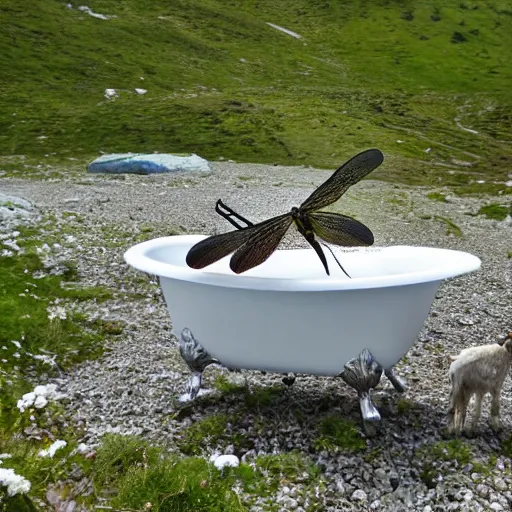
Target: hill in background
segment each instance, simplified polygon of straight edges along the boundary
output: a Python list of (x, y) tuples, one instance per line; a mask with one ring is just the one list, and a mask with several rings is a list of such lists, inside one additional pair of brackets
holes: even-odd
[[(20, 169), (20, 163), (11, 155), (25, 155), (25, 173), (37, 165), (81, 165), (105, 152), (194, 152), (205, 158), (268, 163), (312, 165), (334, 169), (352, 155), (369, 147), (378, 147), (387, 155), (386, 164), (371, 176), (414, 183), (460, 185), (459, 190), (473, 191), (476, 180), (486, 180), (480, 190), (511, 192), (504, 184), (512, 167), (512, 97), (512, 11), (509, 2), (439, 1), (421, 3), (412, 1), (257, 0), (87, 1), (87, 9), (58, 0), (35, 0), (27, 4), (5, 0), (0, 7), (0, 169)], [(115, 89), (118, 96), (106, 98), (105, 89)]]

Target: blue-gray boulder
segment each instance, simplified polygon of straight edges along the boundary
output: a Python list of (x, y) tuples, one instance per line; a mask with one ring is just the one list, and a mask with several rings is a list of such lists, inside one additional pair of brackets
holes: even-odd
[(138, 154), (128, 153), (126, 154), (116, 154), (104, 155), (91, 162), (88, 166), (88, 172), (93, 173), (111, 173), (115, 174), (122, 173), (140, 174), (144, 175), (158, 173), (166, 173), (180, 171), (198, 171), (207, 172), (211, 170), (208, 161), (194, 154), (187, 155), (161, 154)]

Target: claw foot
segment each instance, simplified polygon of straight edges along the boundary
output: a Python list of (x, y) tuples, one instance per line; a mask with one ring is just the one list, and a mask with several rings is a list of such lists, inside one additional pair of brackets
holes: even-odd
[(211, 364), (221, 364), (218, 360), (210, 356), (206, 350), (202, 346), (195, 338), (189, 328), (184, 328), (179, 335), (179, 350), (182, 358), (192, 373), (187, 382), (185, 395), (184, 393), (178, 400), (183, 403), (192, 400), (201, 394), (205, 394), (206, 390), (201, 390), (202, 376), (204, 369)]
[(360, 407), (363, 420), (372, 422), (379, 421), (381, 417), (377, 409), (371, 400), (370, 391), (379, 384), (382, 373), (382, 368), (373, 357), (368, 349), (364, 349), (358, 357), (353, 359), (346, 363), (343, 371), (340, 375), (346, 383), (357, 391), (360, 402)]

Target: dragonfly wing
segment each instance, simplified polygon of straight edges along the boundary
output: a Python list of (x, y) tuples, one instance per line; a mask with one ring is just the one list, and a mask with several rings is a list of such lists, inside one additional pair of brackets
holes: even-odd
[(188, 252), (186, 258), (186, 262), (189, 267), (196, 269), (201, 269), (219, 260), (233, 252), (245, 243), (251, 237), (251, 228), (232, 231), (218, 235), (214, 235), (202, 240), (193, 246)]
[(354, 185), (380, 165), (383, 161), (383, 155), (381, 151), (377, 149), (370, 149), (360, 153), (349, 160), (340, 167), (301, 204), (300, 209), (313, 210), (318, 210), (335, 202), (343, 195), (350, 186)]
[(239, 274), (248, 270), (264, 262), (275, 251), (281, 240), (292, 223), (293, 219), (290, 213), (288, 213), (275, 217), (263, 224), (257, 225), (244, 231), (251, 231), (251, 235), (247, 242), (234, 253), (230, 261), (230, 267), (233, 272)]
[(374, 236), (370, 229), (362, 223), (350, 217), (340, 214), (328, 212), (316, 212), (307, 214), (315, 233), (320, 238), (329, 243), (341, 246), (371, 246), (374, 242)]

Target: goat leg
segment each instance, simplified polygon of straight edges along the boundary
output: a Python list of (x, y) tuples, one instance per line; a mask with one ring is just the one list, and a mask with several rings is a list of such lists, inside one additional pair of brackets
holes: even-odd
[(492, 392), (491, 413), (491, 420), (492, 428), (496, 431), (501, 429), (500, 412), (500, 390), (493, 393)]
[(482, 406), (482, 400), (483, 396), (482, 393), (477, 392), (475, 396), (475, 408), (473, 420), (471, 426), (469, 430), (472, 433), (476, 430), (480, 416), (481, 416)]

